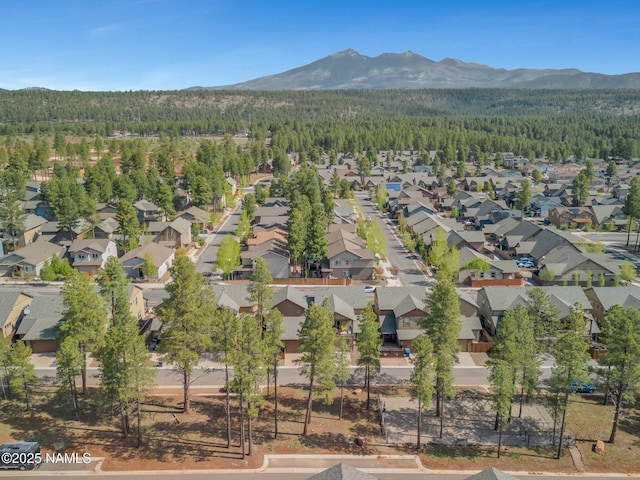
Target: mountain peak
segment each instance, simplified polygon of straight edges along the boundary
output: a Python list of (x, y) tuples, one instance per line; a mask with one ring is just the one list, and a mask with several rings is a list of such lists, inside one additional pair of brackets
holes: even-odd
[(383, 53), (375, 57), (362, 55), (352, 47), (291, 70), (225, 87), (230, 89), (251, 90), (305, 90), (378, 89), (469, 88), (640, 88), (640, 74), (630, 74), (623, 76), (611, 76), (582, 73), (574, 69), (518, 69), (514, 70), (498, 69), (485, 65), (452, 58), (445, 58), (437, 62), (408, 50), (402, 53)]
[(362, 55), (357, 51), (351, 48), (345, 49), (347, 50), (337, 52), (331, 56), (335, 57), (361, 57)]

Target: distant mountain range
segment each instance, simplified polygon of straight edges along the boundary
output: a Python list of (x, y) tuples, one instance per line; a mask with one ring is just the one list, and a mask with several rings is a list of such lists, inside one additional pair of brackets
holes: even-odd
[(324, 90), (357, 89), (493, 88), (548, 89), (605, 89), (640, 88), (640, 73), (631, 73), (620, 75), (608, 75), (583, 72), (577, 69), (529, 69), (523, 68), (511, 70), (493, 68), (489, 66), (447, 58), (437, 62), (410, 51), (403, 53), (385, 53), (375, 57), (365, 56), (352, 49), (347, 49), (303, 66), (284, 72), (232, 85), (212, 87), (206, 89), (250, 90)]

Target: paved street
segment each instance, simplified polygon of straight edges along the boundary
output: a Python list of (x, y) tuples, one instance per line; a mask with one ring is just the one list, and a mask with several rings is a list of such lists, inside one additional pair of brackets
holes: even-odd
[(387, 241), (387, 256), (392, 266), (399, 267), (398, 278), (402, 285), (412, 285), (431, 286), (435, 280), (424, 275), (413, 255), (408, 253), (392, 229), (388, 219), (380, 217), (378, 212), (372, 203), (365, 199), (370, 195), (366, 192), (356, 192), (355, 197), (361, 208), (364, 215), (381, 224)]
[(209, 236), (207, 243), (203, 250), (198, 257), (196, 263), (197, 271), (202, 273), (211, 272), (222, 240), (226, 234), (230, 234), (235, 235), (239, 221), (241, 212), (239, 199), (236, 202), (236, 207), (232, 214), (226, 219), (215, 234)]
[[(485, 387), (489, 385), (487, 369), (483, 367), (460, 365), (455, 365), (454, 370), (454, 382), (456, 386), (471, 387)], [(218, 365), (214, 367), (210, 366), (198, 367), (193, 375), (193, 387), (200, 388), (217, 388), (224, 385), (224, 369)], [(383, 366), (380, 373), (372, 382), (376, 385), (393, 385), (406, 383), (409, 378), (412, 366)], [(156, 369), (156, 376), (155, 383), (157, 387), (166, 388), (181, 388), (181, 377), (174, 372), (169, 365), (165, 365)], [(308, 380), (301, 375), (297, 366), (280, 366), (278, 376), (278, 385), (306, 384)], [(36, 366), (36, 374), (47, 383), (55, 381), (56, 373), (53, 356), (46, 367), (41, 364)], [(97, 374), (99, 370), (95, 367), (90, 367), (88, 383), (92, 387), (98, 384)], [(363, 381), (362, 377), (356, 374), (356, 366), (350, 368), (354, 372), (348, 383), (354, 385), (361, 385)], [(550, 376), (551, 367), (547, 365), (542, 367), (541, 381), (543, 385)]]

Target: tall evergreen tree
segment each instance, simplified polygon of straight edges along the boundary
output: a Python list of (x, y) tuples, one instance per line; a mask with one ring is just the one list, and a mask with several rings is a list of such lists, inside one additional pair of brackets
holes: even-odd
[(421, 319), (419, 323), (429, 336), (433, 344), (433, 349), (435, 353), (435, 374), (436, 408), (437, 414), (440, 418), (440, 438), (442, 438), (444, 426), (444, 398), (454, 396), (453, 383), (453, 367), (456, 362), (459, 349), (458, 337), (462, 327), (460, 317), (460, 310), (459, 299), (452, 280), (448, 275), (438, 272), (437, 281), (426, 301), (426, 316)]
[(371, 378), (376, 376), (380, 371), (381, 367), (380, 358), (380, 348), (382, 345), (382, 338), (380, 332), (380, 323), (371, 303), (369, 303), (365, 308), (362, 313), (360, 325), (360, 332), (357, 337), (356, 342), (359, 352), (358, 365), (364, 372), (365, 388), (367, 392), (367, 400), (366, 409), (370, 410), (370, 392)]
[(35, 367), (31, 361), (32, 353), (31, 347), (25, 344), (22, 340), (18, 340), (9, 350), (7, 362), (8, 368), (8, 381), (13, 394), (19, 396), (24, 396), (26, 408), (26, 410), (30, 410), (30, 395), (32, 386), (38, 383), (39, 379), (35, 372)]
[(56, 353), (57, 369), (57, 375), (60, 382), (60, 391), (69, 396), (73, 409), (76, 420), (79, 418), (79, 409), (77, 395), (76, 381), (77, 377), (81, 375), (83, 370), (83, 358), (81, 353), (78, 348), (78, 342), (72, 337), (67, 335), (60, 343)]
[(161, 335), (160, 352), (164, 354), (167, 363), (172, 364), (182, 378), (184, 408), (185, 414), (190, 412), (190, 386), (192, 382), (192, 374), (200, 359), (200, 355), (208, 349), (210, 341), (209, 335), (211, 322), (215, 312), (215, 305), (212, 292), (208, 287), (206, 280), (196, 269), (195, 264), (185, 254), (179, 254), (175, 258), (171, 271), (172, 282), (166, 285), (165, 289), (169, 295), (160, 306), (155, 309), (158, 316), (163, 322), (163, 331)]
[(339, 337), (336, 348), (336, 355), (335, 366), (336, 378), (339, 383), (340, 389), (340, 397), (339, 420), (343, 420), (344, 392), (344, 388), (345, 384), (350, 377), (351, 353), (352, 348), (350, 342), (344, 337)]
[(628, 216), (627, 231), (627, 237), (626, 246), (629, 246), (632, 223), (640, 218), (640, 178), (636, 177), (633, 177), (630, 183), (630, 188), (624, 202), (623, 213)]
[(60, 337), (63, 342), (67, 337), (71, 337), (76, 344), (82, 357), (82, 394), (87, 395), (87, 353), (94, 351), (100, 346), (106, 332), (107, 320), (107, 314), (103, 302), (98, 294), (93, 281), (87, 276), (76, 272), (67, 279), (62, 288), (62, 299), (65, 310), (63, 315), (64, 321), (60, 326)]
[(562, 334), (558, 338), (553, 351), (555, 362), (552, 372), (551, 381), (551, 391), (564, 395), (562, 402), (558, 405), (562, 412), (559, 442), (556, 458), (561, 458), (565, 427), (566, 413), (568, 405), (572, 380), (588, 381), (587, 373), (590, 357), (588, 351), (588, 345), (585, 335), (585, 317), (581, 307), (577, 302), (572, 308), (568, 318), (568, 329)]
[[(284, 345), (282, 338), (284, 331), (283, 324), (283, 317), (281, 312), (275, 308), (271, 308), (264, 318), (264, 343), (267, 379), (267, 386), (270, 375), (273, 379), (274, 391), (274, 439), (277, 439), (278, 433), (278, 366), (281, 358)], [(267, 396), (269, 392), (267, 387)]]
[(640, 386), (640, 309), (615, 305), (606, 312), (602, 328), (602, 341), (605, 348), (605, 354), (600, 358), (600, 363), (608, 367), (608, 383), (615, 396), (615, 409), (612, 428), (609, 440), (611, 444), (615, 443), (624, 400), (633, 401)]
[(273, 279), (268, 263), (261, 257), (256, 258), (251, 277), (251, 281), (248, 287), (249, 300), (256, 306), (256, 315), (262, 327), (265, 323), (265, 316), (272, 306), (273, 290), (271, 286)]
[(139, 243), (139, 237), (141, 233), (141, 227), (135, 210), (131, 202), (127, 200), (121, 199), (118, 204), (116, 219), (119, 225), (119, 231), (123, 236), (122, 247), (125, 252), (133, 249), (137, 247)]
[(318, 305), (313, 302), (305, 312), (305, 319), (298, 332), (299, 344), (299, 350), (302, 354), (300, 360), (300, 372), (309, 379), (309, 387), (304, 425), (303, 436), (307, 435), (311, 418), (314, 389), (326, 397), (334, 386), (334, 365), (336, 332), (334, 328), (333, 315), (328, 305)]
[(97, 277), (97, 282), (100, 288), (100, 294), (109, 307), (112, 322), (115, 323), (117, 315), (127, 315), (129, 311), (128, 286), (129, 282), (119, 261), (116, 257), (109, 257), (106, 262), (104, 268), (99, 270)]
[(224, 366), (225, 372), (225, 402), (226, 428), (227, 448), (231, 447), (231, 417), (230, 394), (231, 387), (229, 370), (233, 363), (233, 355), (237, 348), (237, 336), (240, 328), (240, 324), (238, 315), (230, 309), (225, 307), (217, 308), (211, 330), (211, 348), (213, 353), (217, 356)]
[(493, 404), (496, 412), (496, 421), (499, 434), (497, 457), (500, 458), (502, 441), (502, 429), (507, 423), (511, 415), (511, 411), (515, 392), (515, 381), (513, 368), (508, 361), (500, 359), (492, 359), (489, 363), (491, 392)]
[(429, 408), (434, 392), (434, 385), (433, 381), (434, 369), (434, 358), (433, 345), (428, 335), (423, 333), (417, 336), (412, 342), (413, 356), (412, 362), (414, 366), (410, 376), (410, 396), (412, 400), (418, 400), (417, 427), (417, 449), (420, 450), (421, 446), (422, 416), (423, 411)]
[(263, 402), (261, 391), (261, 384), (266, 377), (266, 353), (263, 342), (261, 326), (255, 317), (249, 314), (241, 314), (240, 319), (240, 328), (238, 332), (236, 348), (233, 353), (232, 358), (234, 369), (233, 389), (237, 392), (240, 411), (240, 438), (242, 457), (245, 458), (245, 428), (244, 421), (246, 412), (247, 423), (248, 455), (252, 454), (253, 437), (252, 430), (252, 420), (257, 418), (259, 409)]

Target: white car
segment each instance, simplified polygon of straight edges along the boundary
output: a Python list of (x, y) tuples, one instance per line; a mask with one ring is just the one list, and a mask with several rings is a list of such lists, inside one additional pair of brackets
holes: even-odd
[(375, 292), (375, 286), (365, 286), (365, 293), (371, 293)]

